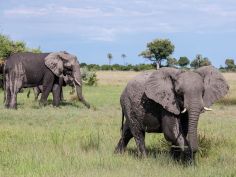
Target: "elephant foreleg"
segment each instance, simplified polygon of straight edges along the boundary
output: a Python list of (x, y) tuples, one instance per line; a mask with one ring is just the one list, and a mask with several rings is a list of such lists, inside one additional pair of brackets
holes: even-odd
[(48, 68), (49, 72), (45, 73), (43, 84), (43, 90), (40, 101), (40, 104), (45, 105), (47, 101), (47, 99), (49, 95), (49, 94), (52, 90), (52, 89), (54, 82), (55, 77), (53, 73), (52, 73)]
[(52, 92), (53, 94), (53, 106), (57, 106), (55, 107), (59, 106), (59, 105), (61, 98), (61, 89), (59, 84), (55, 84), (54, 83)]

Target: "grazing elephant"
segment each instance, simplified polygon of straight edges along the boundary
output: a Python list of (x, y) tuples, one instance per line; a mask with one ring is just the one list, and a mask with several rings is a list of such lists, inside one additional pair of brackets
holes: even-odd
[[(172, 143), (173, 147), (178, 147), (184, 155), (188, 154), (188, 159), (194, 160), (194, 153), (198, 150), (197, 127), (200, 114), (206, 110), (211, 110), (209, 107), (217, 100), (224, 96), (228, 92), (229, 87), (221, 73), (218, 70), (211, 66), (205, 66), (193, 71), (182, 71), (178, 69), (170, 68), (162, 68), (156, 71), (149, 73), (144, 73), (136, 77), (128, 83), (121, 96), (120, 101), (122, 109), (122, 134), (114, 152), (123, 153), (130, 139), (134, 136), (138, 150), (138, 154), (145, 157), (147, 154), (144, 140), (146, 132), (164, 133), (165, 138)], [(123, 126), (124, 116), (126, 119)]]
[(89, 108), (90, 106), (88, 102), (86, 102), (82, 94), (82, 84), (79, 61), (77, 61), (77, 57), (66, 52), (62, 52), (44, 53), (37, 54), (29, 52), (24, 53), (17, 53), (10, 56), (7, 60), (4, 68), (5, 86), (6, 97), (5, 106), (7, 108), (17, 108), (17, 94), (21, 88), (34, 87), (41, 85), (43, 85), (43, 92), (40, 101), (41, 104), (45, 104), (48, 96), (51, 91), (53, 92), (53, 105), (58, 106), (60, 101), (61, 89), (63, 83), (63, 79), (59, 79), (68, 76), (73, 77), (73, 81), (76, 88), (78, 98), (85, 106)]

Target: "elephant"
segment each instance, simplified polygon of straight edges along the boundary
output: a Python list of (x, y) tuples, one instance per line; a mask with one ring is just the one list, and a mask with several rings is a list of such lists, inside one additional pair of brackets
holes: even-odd
[[(65, 86), (69, 85), (72, 89), (70, 92), (70, 94), (73, 94), (75, 92), (74, 88), (75, 88), (74, 84), (73, 79), (72, 77), (66, 77), (66, 79), (62, 78), (63, 80), (63, 86)], [(35, 97), (35, 101), (37, 101), (40, 94), (41, 93), (43, 92), (43, 85), (40, 85), (36, 87), (33, 87), (34, 97)], [(61, 89), (61, 93), (60, 98), (61, 102), (64, 98), (63, 93), (63, 89)], [(27, 98), (29, 98), (31, 91), (32, 90), (28, 90), (27, 94)]]
[(14, 54), (7, 58), (6, 63), (4, 67), (5, 86), (5, 98), (6, 96), (5, 106), (6, 108), (17, 109), (17, 94), (21, 88), (35, 87), (43, 85), (43, 92), (40, 101), (41, 105), (45, 105), (49, 94), (52, 90), (53, 96), (53, 106), (59, 106), (60, 101), (61, 89), (64, 79), (68, 76), (72, 77), (76, 89), (77, 95), (80, 101), (89, 109), (90, 105), (84, 98), (82, 94), (82, 83), (80, 69), (80, 65), (77, 59), (77, 57), (64, 51), (61, 52), (43, 53), (22, 52)]
[(198, 149), (197, 130), (199, 117), (201, 113), (212, 110), (209, 107), (217, 100), (227, 94), (229, 87), (223, 76), (217, 69), (212, 66), (205, 66), (192, 71), (183, 71), (179, 69), (171, 68), (162, 68), (156, 71), (150, 72), (145, 72), (135, 77), (133, 80), (129, 81), (121, 95), (120, 100), (122, 111), (122, 116), (121, 137), (115, 149), (115, 153), (123, 153), (125, 150), (131, 138), (134, 137), (136, 143), (139, 157), (147, 157), (147, 151), (145, 145), (145, 132), (150, 133), (163, 133), (166, 140), (172, 143), (172, 150), (177, 147), (180, 152), (180, 157), (184, 157), (192, 162)]

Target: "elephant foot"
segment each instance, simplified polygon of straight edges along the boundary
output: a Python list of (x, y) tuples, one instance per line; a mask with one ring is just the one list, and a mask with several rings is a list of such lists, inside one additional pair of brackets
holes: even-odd
[(122, 138), (117, 145), (114, 151), (115, 154), (123, 154), (125, 151), (124, 144), (122, 140)]
[(90, 109), (90, 104), (86, 102), (83, 102), (84, 105), (89, 109)]
[(40, 99), (39, 104), (39, 106), (43, 106), (42, 107), (47, 105), (47, 102), (45, 101), (41, 101)]
[(17, 105), (15, 104), (11, 105), (10, 105), (6, 108), (11, 109), (15, 109), (16, 110), (17, 109)]
[(176, 147), (171, 147), (170, 154), (173, 159), (178, 161), (182, 158), (181, 157), (182, 152), (180, 148)]
[(189, 149), (188, 151), (182, 152), (181, 156), (181, 160), (183, 164), (188, 165), (196, 165), (195, 154), (196, 153), (192, 153)]

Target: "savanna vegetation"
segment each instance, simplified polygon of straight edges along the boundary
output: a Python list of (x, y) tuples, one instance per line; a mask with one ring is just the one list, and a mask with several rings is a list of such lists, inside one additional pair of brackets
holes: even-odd
[[(117, 155), (113, 153), (115, 147), (120, 137), (121, 113), (119, 102), (120, 95), (127, 82), (139, 72), (101, 71), (97, 71), (98, 85), (91, 87), (84, 86), (84, 92), (86, 99), (91, 103), (92, 108), (88, 109), (81, 104), (74, 101), (73, 96), (69, 94), (70, 88), (65, 88), (65, 100), (59, 108), (53, 108), (50, 103), (47, 107), (39, 107), (38, 103), (34, 101), (33, 95), (27, 99), (27, 89), (22, 93), (18, 95), (18, 110), (8, 110), (4, 108), (3, 103), (0, 108), (0, 176), (6, 177), (13, 176), (79, 176), (122, 176), (139, 177), (148, 176), (203, 177), (207, 176), (218, 177), (232, 177), (236, 175), (236, 113), (235, 109), (236, 101), (236, 74), (232, 73), (225, 73), (224, 75), (229, 83), (230, 87), (230, 92), (227, 96), (212, 107), (214, 111), (205, 113), (201, 115), (198, 128), (199, 132), (200, 148), (197, 157), (197, 166), (186, 166), (174, 161), (169, 154), (169, 145), (165, 140), (162, 134), (147, 134), (146, 139), (146, 143), (149, 154), (146, 159), (141, 159), (137, 157), (136, 145), (133, 140), (129, 145), (127, 151), (124, 155)], [(0, 100), (3, 100), (3, 93), (1, 90), (0, 95)]]

